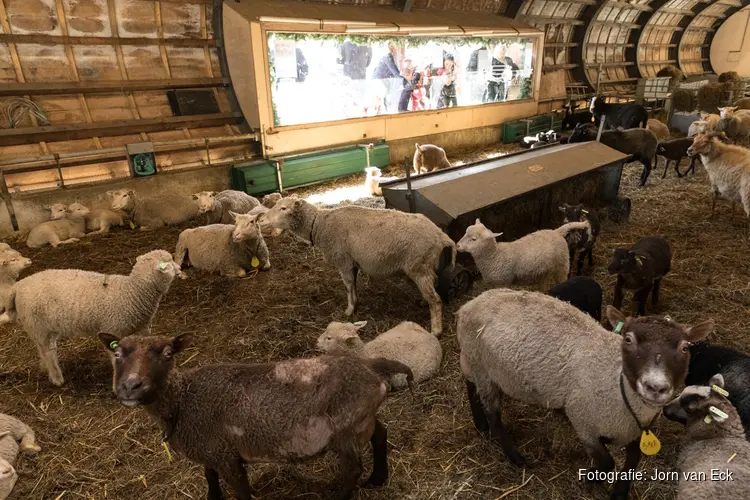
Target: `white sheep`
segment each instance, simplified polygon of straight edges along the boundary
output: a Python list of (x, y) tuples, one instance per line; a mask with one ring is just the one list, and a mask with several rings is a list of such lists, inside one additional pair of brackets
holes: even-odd
[(111, 194), (106, 194), (109, 199), (105, 205), (101, 200), (93, 203), (91, 207), (90, 212), (86, 217), (86, 230), (99, 234), (110, 232), (110, 228), (118, 226), (124, 226), (128, 218), (127, 213), (122, 210), (115, 210), (111, 208)]
[(54, 248), (61, 244), (67, 244), (77, 242), (81, 237), (85, 236), (86, 222), (85, 217), (90, 213), (89, 209), (78, 203), (72, 203), (66, 210), (67, 215), (66, 218), (47, 221), (40, 224), (30, 231), (25, 244), (30, 248), (39, 248), (49, 243)]
[[(270, 269), (269, 253), (257, 220), (257, 215), (229, 213), (234, 217), (235, 224), (215, 224), (184, 230), (179, 236), (174, 257), (175, 262), (179, 268), (190, 266), (209, 272), (218, 272), (223, 275), (245, 277), (249, 271), (258, 268), (264, 270)], [(257, 259), (256, 266), (252, 263)]]
[(750, 139), (750, 110), (739, 110), (738, 112), (736, 107), (723, 107), (719, 108), (721, 117), (716, 128), (717, 131), (724, 132), (727, 137), (735, 142), (744, 141)]
[(139, 195), (132, 189), (121, 189), (107, 192), (110, 198), (112, 209), (124, 211), (135, 225), (142, 230), (148, 230), (161, 227), (165, 225), (179, 224), (197, 216), (197, 208), (191, 200), (177, 194), (166, 191), (160, 193), (158, 197), (146, 198)]
[(442, 331), (442, 308), (441, 299), (435, 288), (437, 276), (455, 262), (455, 243), (425, 216), (392, 210), (374, 209), (355, 206), (345, 206), (332, 209), (320, 209), (305, 201), (294, 198), (282, 198), (264, 217), (265, 221), (277, 230), (287, 231), (319, 248), (328, 262), (337, 268), (347, 289), (348, 305), (345, 314), (350, 317), (356, 309), (357, 301), (356, 281), (359, 270), (371, 276), (381, 277), (404, 274), (416, 284), (430, 308), (432, 333), (438, 337)]
[(59, 387), (64, 381), (58, 362), (57, 351), (57, 341), (60, 337), (79, 336), (94, 336), (100, 332), (110, 332), (116, 335), (147, 334), (161, 299), (168, 290), (175, 276), (181, 273), (168, 251), (154, 250), (138, 257), (129, 275), (108, 275), (76, 269), (56, 269), (42, 271), (20, 280), (14, 285), (3, 313), (0, 317), (0, 324), (17, 321), (37, 346), (43, 366), (47, 369), (50, 381)]
[(14, 467), (7, 461), (1, 458), (0, 459), (0, 500), (4, 500), (8, 498), (16, 483), (18, 478), (18, 475)]
[(0, 307), (4, 307), (7, 303), (13, 287), (22, 271), (29, 267), (32, 263), (31, 259), (24, 257), (18, 252), (9, 247), (6, 249), (0, 249)]
[(63, 219), (67, 217), (67, 205), (60, 203), (56, 203), (52, 205), (45, 205), (43, 208), (46, 210), (50, 211), (50, 220), (56, 220)]
[(261, 204), (269, 209), (273, 207), (282, 197), (281, 193), (271, 193), (264, 195), (261, 201)]
[[(383, 358), (401, 362), (412, 370), (414, 381), (418, 383), (432, 378), (439, 370), (443, 355), (441, 344), (436, 337), (414, 322), (403, 322), (373, 339), (365, 344), (358, 335), (358, 331), (366, 325), (366, 321), (353, 323), (331, 322), (318, 339), (317, 344), (318, 349), (326, 353), (335, 355), (350, 354), (370, 358)], [(391, 389), (397, 390), (406, 388), (408, 384), (404, 374), (396, 374), (390, 379)]]
[[(501, 403), (504, 396), (549, 409), (563, 409), (589, 456), (594, 460), (593, 469), (601, 473), (613, 472), (615, 463), (606, 445), (618, 448), (627, 445), (624, 470), (636, 469), (641, 455), (639, 444), (643, 429), (649, 429), (674, 392), (683, 382), (688, 368), (690, 343), (704, 339), (714, 328), (711, 321), (690, 327), (657, 316), (626, 318), (612, 306), (607, 307), (607, 317), (618, 335), (606, 330), (596, 320), (567, 303), (541, 293), (498, 289), (485, 292), (460, 308), (457, 314), (457, 336), (460, 347), (460, 367), (465, 378), (474, 421), (478, 430), (487, 432), (500, 443), (507, 459), (522, 467), (526, 460), (515, 448), (502, 423)], [(617, 481), (611, 498), (626, 499), (630, 481)]]
[(193, 199), (197, 201), (199, 214), (206, 214), (206, 224), (231, 224), (233, 221), (230, 212), (240, 213), (245, 214), (262, 204), (255, 198), (242, 191), (230, 190), (225, 190), (220, 192), (210, 191), (203, 191), (193, 195)]
[(375, 196), (382, 196), (382, 190), (380, 187), (380, 182), (387, 182), (398, 179), (395, 177), (383, 177), (382, 172), (378, 167), (368, 167), (364, 169), (366, 173), (365, 184), (365, 188), (370, 195)]
[(41, 451), (41, 447), (37, 444), (34, 431), (28, 425), (16, 418), (5, 414), (0, 414), (0, 457), (14, 466), (19, 452), (36, 453)]
[(573, 230), (587, 230), (591, 239), (591, 225), (586, 221), (568, 223), (555, 230), (539, 230), (512, 242), (496, 242), (496, 238), (503, 233), (492, 233), (477, 217), (474, 225), (468, 227), (465, 234), (457, 245), (458, 251), (471, 254), (484, 280), (494, 287), (508, 287), (514, 285), (537, 285), (540, 291), (545, 291), (551, 287), (567, 279), (570, 269), (569, 247), (565, 237)]

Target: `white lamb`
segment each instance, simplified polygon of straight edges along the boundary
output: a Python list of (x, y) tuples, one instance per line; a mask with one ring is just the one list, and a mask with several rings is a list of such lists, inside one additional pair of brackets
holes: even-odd
[[(436, 337), (414, 322), (404, 322), (381, 334), (371, 341), (365, 344), (358, 335), (358, 331), (366, 325), (366, 321), (353, 323), (331, 322), (318, 339), (317, 346), (319, 350), (333, 355), (352, 354), (360, 357), (381, 358), (402, 362), (413, 371), (414, 382), (418, 383), (429, 379), (435, 375), (439, 369), (443, 355), (441, 344)], [(397, 374), (391, 378), (390, 383), (393, 391), (408, 387), (405, 375)]]
[(496, 242), (496, 238), (503, 233), (493, 233), (477, 218), (474, 225), (468, 227), (464, 236), (457, 244), (458, 251), (471, 254), (484, 280), (494, 287), (509, 287), (513, 285), (537, 285), (541, 291), (545, 291), (551, 287), (567, 279), (570, 268), (569, 248), (565, 236), (572, 230), (592, 230), (588, 222), (574, 222), (566, 224), (555, 230), (541, 230), (527, 235), (513, 242)]
[(39, 272), (17, 282), (12, 289), (5, 311), (0, 317), (0, 324), (17, 320), (37, 346), (43, 366), (47, 369), (50, 381), (59, 387), (64, 381), (58, 362), (57, 351), (57, 341), (60, 337), (81, 336), (94, 336), (101, 332), (107, 332), (119, 336), (125, 336), (135, 333), (148, 334), (152, 321), (162, 297), (168, 290), (175, 276), (181, 273), (168, 251), (154, 250), (138, 257), (129, 275), (108, 275), (76, 269), (56, 269)]
[(0, 500), (4, 500), (8, 498), (16, 483), (18, 478), (18, 475), (14, 467), (4, 459), (0, 458)]
[(89, 213), (89, 209), (78, 203), (73, 203), (66, 209), (67, 217), (62, 219), (52, 220), (41, 223), (30, 231), (26, 241), (28, 248), (38, 248), (48, 244), (55, 248), (61, 244), (67, 244), (77, 242), (81, 237), (85, 236), (86, 222), (85, 218)]
[(93, 202), (89, 213), (86, 217), (86, 229), (95, 233), (100, 234), (109, 232), (110, 228), (118, 226), (124, 226), (128, 217), (126, 212), (122, 210), (115, 210), (111, 208), (111, 195), (107, 194), (108, 199), (106, 203), (101, 200)]
[(50, 220), (56, 220), (63, 219), (67, 217), (67, 206), (61, 203), (57, 203), (52, 205), (45, 205), (43, 209), (50, 211)]
[(282, 199), (281, 193), (271, 193), (264, 195), (261, 201), (262, 205), (270, 209), (280, 200)]
[[(175, 263), (180, 268), (190, 266), (209, 272), (218, 272), (225, 276), (234, 276), (245, 277), (247, 273), (255, 268), (266, 270), (270, 269), (269, 253), (257, 220), (257, 215), (229, 213), (235, 218), (235, 224), (215, 224), (184, 230), (179, 236), (174, 257)], [(256, 265), (253, 265), (253, 259), (257, 259)]]
[(7, 303), (13, 287), (22, 271), (29, 267), (32, 263), (31, 259), (24, 257), (18, 252), (9, 247), (6, 249), (0, 249), (0, 307), (4, 307)]
[(175, 193), (163, 192), (154, 198), (146, 198), (139, 195), (132, 189), (119, 189), (106, 193), (110, 197), (112, 209), (124, 211), (135, 225), (142, 230), (148, 230), (161, 227), (165, 225), (179, 224), (197, 216), (197, 207), (192, 201)]
[(397, 177), (382, 177), (382, 171), (377, 167), (368, 167), (364, 169), (366, 173), (365, 184), (365, 188), (370, 195), (375, 196), (382, 196), (382, 190), (379, 183), (392, 181), (397, 179)]
[(14, 467), (19, 452), (30, 453), (38, 453), (42, 448), (36, 443), (34, 431), (24, 423), (14, 417), (0, 413), (0, 500), (5, 500), (10, 494), (17, 480), (18, 476)]
[(259, 201), (255, 198), (242, 191), (229, 190), (225, 190), (220, 192), (210, 191), (203, 191), (193, 195), (193, 199), (197, 201), (199, 214), (206, 214), (206, 224), (231, 224), (233, 220), (229, 212), (243, 213), (244, 214), (261, 205)]

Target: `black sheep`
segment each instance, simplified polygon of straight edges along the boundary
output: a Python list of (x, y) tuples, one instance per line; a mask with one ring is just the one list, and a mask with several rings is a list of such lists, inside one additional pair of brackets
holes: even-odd
[(750, 355), (728, 347), (718, 346), (705, 342), (690, 346), (690, 353), (691, 357), (685, 385), (706, 385), (713, 375), (719, 373), (723, 376), (725, 383), (724, 389), (729, 393), (728, 398), (736, 409), (745, 428), (746, 438), (750, 441)]
[(565, 111), (565, 115), (563, 119), (562, 126), (562, 130), (572, 130), (579, 124), (585, 124), (592, 123), (595, 121), (592, 113), (587, 110), (581, 111), (574, 113), (574, 110), (578, 108), (578, 105), (568, 104), (562, 107)]
[(545, 293), (562, 301), (568, 302), (575, 307), (585, 313), (588, 314), (598, 321), (601, 321), (602, 300), (602, 290), (600, 285), (592, 278), (585, 276), (576, 276), (558, 284)]
[(657, 155), (664, 157), (665, 161), (664, 174), (663, 172), (662, 179), (666, 177), (668, 166), (670, 161), (676, 161), (674, 168), (679, 178), (691, 172), (695, 173), (695, 162), (698, 156), (693, 156), (690, 160), (690, 165), (685, 174), (681, 174), (679, 170), (679, 165), (682, 159), (687, 156), (687, 150), (693, 143), (693, 138), (680, 138), (667, 141), (658, 142), (657, 151)]
[(609, 274), (618, 274), (614, 292), (613, 306), (618, 309), (622, 306), (623, 294), (623, 288), (635, 290), (633, 298), (637, 305), (637, 315), (645, 315), (645, 306), (649, 293), (653, 288), (652, 299), (652, 306), (657, 305), (661, 279), (671, 270), (671, 250), (668, 242), (662, 236), (647, 236), (640, 239), (630, 248), (616, 248), (608, 269)]
[(565, 237), (569, 245), (570, 259), (570, 266), (572, 271), (576, 251), (578, 251), (577, 274), (581, 274), (583, 266), (584, 257), (588, 255), (589, 266), (593, 266), (593, 248), (601, 229), (601, 225), (598, 216), (594, 210), (588, 209), (582, 204), (574, 205), (563, 203), (558, 209), (564, 214), (563, 224), (574, 222), (588, 221), (591, 227), (590, 236), (588, 232), (580, 231), (572, 231)]
[(604, 128), (614, 130), (620, 127), (624, 129), (639, 128), (646, 128), (648, 120), (648, 113), (644, 106), (633, 103), (606, 103), (603, 97), (593, 97), (590, 106), (589, 110), (599, 123), (604, 115), (606, 118)]

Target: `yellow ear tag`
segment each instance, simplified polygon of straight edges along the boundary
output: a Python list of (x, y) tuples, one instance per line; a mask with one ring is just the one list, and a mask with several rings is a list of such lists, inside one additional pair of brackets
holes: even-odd
[(595, 122), (595, 117), (593, 116), (592, 115), (591, 122)]
[(723, 396), (728, 398), (729, 394), (726, 390), (714, 384), (713, 386), (712, 384), (712, 390), (717, 393)]
[(168, 445), (166, 442), (162, 441), (163, 447), (167, 455), (168, 460), (170, 463), (173, 459)]
[(712, 417), (710, 415), (706, 415), (704, 418), (704, 423), (709, 424), (712, 422)]
[(255, 268), (257, 268), (260, 264), (260, 263), (257, 257), (254, 256), (251, 261), (251, 265)]
[(131, 229), (135, 229), (136, 227), (132, 220), (130, 220), (129, 223), (129, 225)]
[(660, 450), (661, 446), (660, 442), (654, 433), (647, 430), (643, 430), (640, 442), (640, 448), (641, 452), (645, 455), (650, 456), (657, 454)]
[(635, 259), (638, 265), (642, 265), (642, 261), (641, 257), (637, 256), (636, 257)]

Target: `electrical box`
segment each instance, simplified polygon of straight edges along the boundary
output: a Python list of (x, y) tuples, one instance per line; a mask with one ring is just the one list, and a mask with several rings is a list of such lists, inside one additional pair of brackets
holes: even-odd
[(152, 142), (142, 142), (140, 143), (126, 145), (130, 170), (133, 177), (145, 177), (157, 174), (155, 156)]

